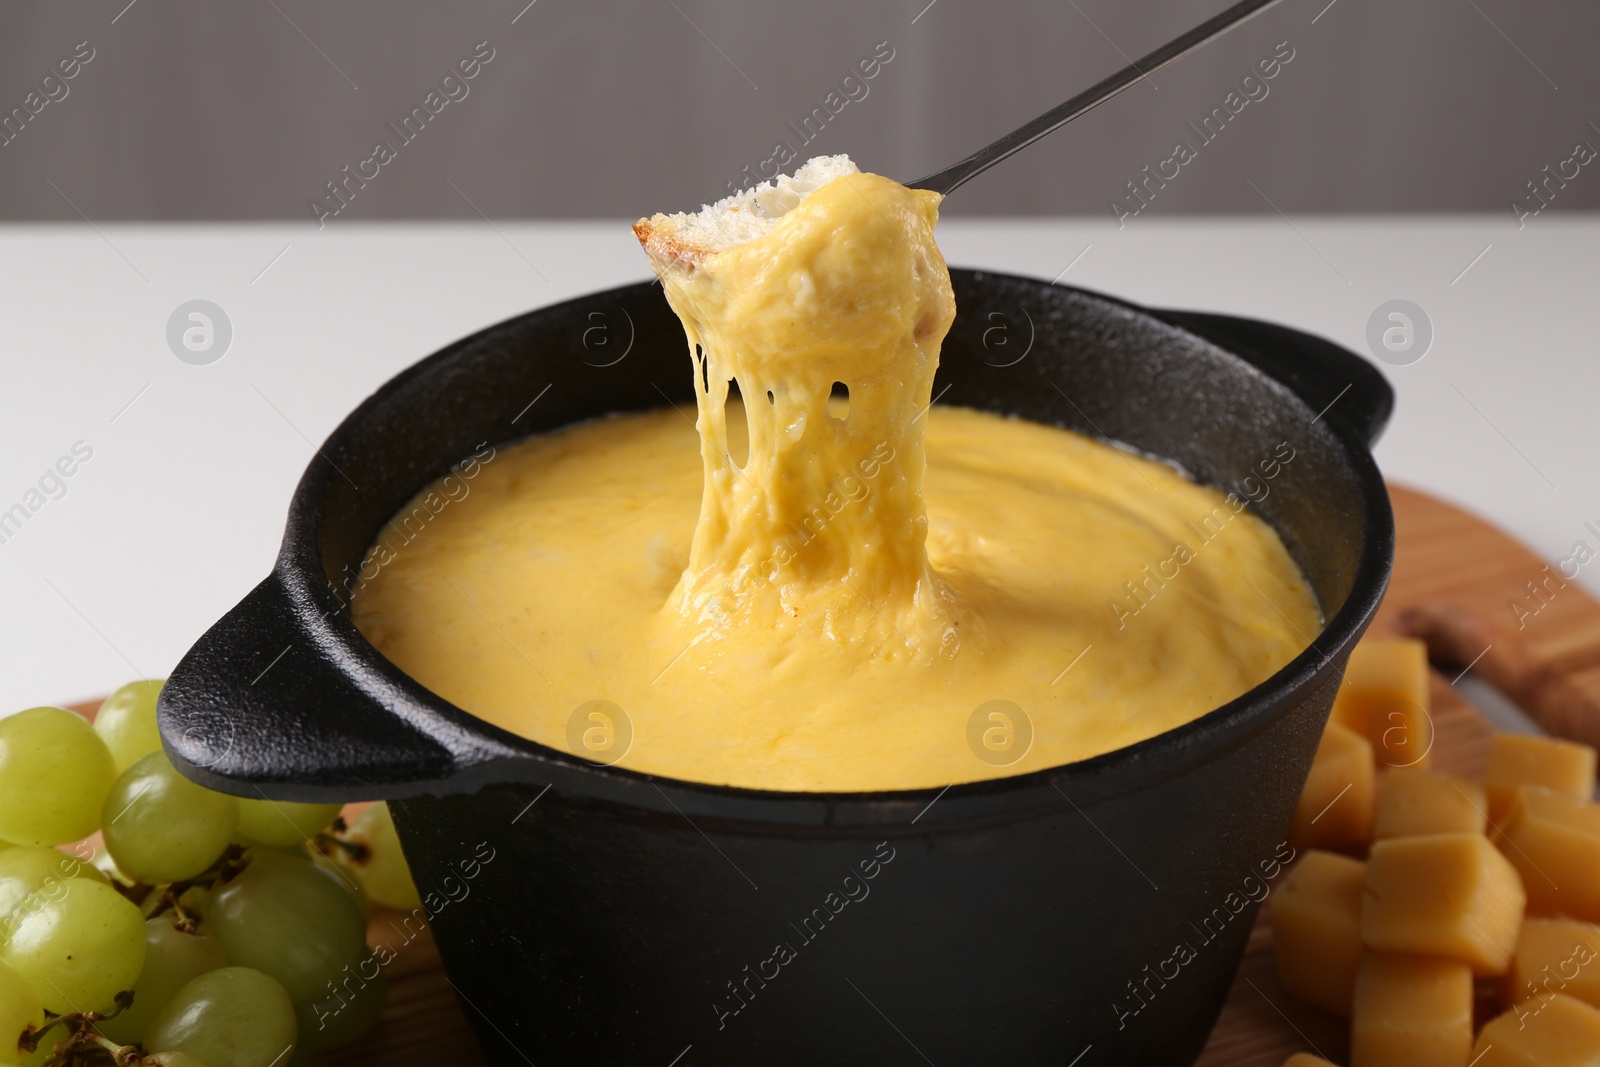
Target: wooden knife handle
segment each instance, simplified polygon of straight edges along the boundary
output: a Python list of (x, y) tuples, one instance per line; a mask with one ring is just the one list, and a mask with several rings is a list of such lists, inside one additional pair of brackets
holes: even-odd
[(1553, 735), (1600, 748), (1600, 648), (1571, 653), (1546, 662), (1535, 662), (1516, 632), (1458, 605), (1439, 604), (1407, 608), (1398, 619), (1401, 633), (1425, 641), (1430, 660), (1444, 669), (1459, 671), (1470, 667)]

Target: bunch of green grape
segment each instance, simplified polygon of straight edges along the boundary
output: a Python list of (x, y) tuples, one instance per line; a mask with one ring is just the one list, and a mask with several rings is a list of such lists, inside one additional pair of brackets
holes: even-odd
[(367, 899), (409, 908), (420, 903), (384, 804), (371, 805), (341, 838), (328, 835), (341, 806), (237, 798), (196, 785), (178, 773), (162, 751), (154, 713), (161, 682), (141, 680), (116, 691), (90, 722), (65, 709), (41, 706), (0, 719), (0, 1063), (62, 1067), (107, 1062), (185, 1067), (281, 1067), (309, 1063), (312, 1052), (340, 1047), (364, 1037), (381, 1016), (387, 995), (385, 979), (366, 943)]

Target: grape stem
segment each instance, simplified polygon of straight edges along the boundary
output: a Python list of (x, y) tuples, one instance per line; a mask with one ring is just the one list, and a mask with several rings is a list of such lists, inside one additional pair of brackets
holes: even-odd
[(133, 1004), (134, 994), (130, 989), (115, 994), (115, 1009), (106, 1013), (95, 1012), (71, 1013), (53, 1017), (41, 1028), (27, 1033), (19, 1041), (19, 1048), (30, 1053), (36, 1050), (43, 1036), (58, 1025), (72, 1031), (65, 1041), (56, 1044), (44, 1063), (44, 1067), (72, 1067), (92, 1061), (102, 1052), (109, 1053), (117, 1067), (128, 1067), (146, 1063), (138, 1047), (118, 1045), (97, 1032), (94, 1024), (114, 1018)]
[(216, 863), (196, 877), (167, 885), (138, 885), (131, 890), (144, 902), (140, 908), (147, 919), (156, 917), (171, 911), (176, 917), (174, 927), (185, 933), (194, 933), (199, 919), (183, 903), (181, 898), (192, 889), (199, 888), (208, 889), (216, 884), (228, 882), (248, 865), (244, 847), (230, 844)]
[(85, 1043), (92, 1044), (104, 1049), (112, 1055), (113, 1061), (119, 1067), (146, 1063), (139, 1048), (131, 1045), (127, 1046), (119, 1045), (99, 1034), (91, 1031)]
[[(115, 996), (115, 1009), (108, 1013), (86, 1012), (52, 1016), (41, 1028), (27, 1032), (19, 1040), (19, 1048), (28, 1053), (36, 1051), (44, 1034), (59, 1026), (72, 1031), (68, 1037), (56, 1045), (41, 1067), (90, 1067), (94, 1064), (102, 1064), (107, 1053), (116, 1067), (139, 1067), (150, 1064), (138, 1045), (119, 1045), (97, 1032), (96, 1023), (114, 1018), (133, 1004), (133, 991), (122, 991)], [(184, 933), (195, 934), (200, 917), (181, 899), (193, 889), (205, 890), (236, 877), (249, 863), (245, 848), (231, 844), (211, 867), (190, 879), (166, 885), (136, 884), (131, 885), (117, 884), (118, 891), (139, 905), (147, 920), (170, 912), (174, 917), (174, 927)]]

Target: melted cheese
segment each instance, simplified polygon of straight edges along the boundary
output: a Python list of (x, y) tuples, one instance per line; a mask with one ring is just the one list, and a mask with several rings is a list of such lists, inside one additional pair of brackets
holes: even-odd
[[(703, 492), (689, 560), (668, 607), (682, 617), (694, 667), (709, 668), (722, 658), (726, 638), (741, 648), (750, 633), (789, 632), (802, 645), (818, 643), (897, 660), (952, 656), (960, 645), (958, 603), (927, 560), (922, 418), (929, 405), (939, 349), (956, 311), (947, 270), (932, 237), (939, 198), (873, 175), (851, 174), (826, 184), (787, 215), (773, 234), (710, 256), (669, 261), (659, 271), (668, 299), (684, 323), (696, 365)], [(735, 462), (730, 450), (727, 402), (732, 382), (753, 402), (735, 412), (744, 424), (747, 456)], [(842, 415), (828, 410), (836, 382), (848, 392)]]
[(857, 173), (823, 184), (765, 235), (724, 250), (657, 259), (663, 285), (691, 340), (698, 408), (604, 419), (510, 446), (425, 490), (372, 547), (354, 604), (355, 623), (398, 667), (467, 711), (534, 740), (645, 772), (754, 788), (833, 791), (927, 787), (1007, 775), (1087, 758), (1167, 731), (1251, 689), (1301, 651), (1321, 627), (1315, 601), (1275, 533), (1230, 497), (1188, 481), (1172, 468), (1060, 429), (929, 403), (940, 344), (955, 314), (947, 270), (933, 240), (938, 197)]

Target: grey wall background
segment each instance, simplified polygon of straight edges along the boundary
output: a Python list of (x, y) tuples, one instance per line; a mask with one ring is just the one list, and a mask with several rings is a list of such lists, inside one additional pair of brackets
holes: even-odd
[[(448, 4), (405, 0), (148, 0), (72, 3), (34, 1), (0, 8), (0, 115), (21, 106), (58, 59), (86, 40), (95, 57), (0, 150), (0, 218), (11, 220), (306, 219), (325, 183), (387, 141), (399, 150), (330, 226), (354, 219), (625, 216), (695, 207), (794, 134), (786, 126), (821, 105), (844, 73), (885, 41), (895, 56), (800, 154), (848, 152), (866, 168), (909, 180), (956, 159), (1225, 6), (1225, 0), (825, 0), (777, 3), (718, 0), (467, 0)], [(1108, 201), (1190, 132), (1280, 40), (1296, 57), (1151, 203), (1148, 214), (1236, 212), (1509, 211), (1509, 200), (1584, 140), (1600, 148), (1600, 6), (1589, 0), (1303, 0), (1285, 0), (1269, 12), (973, 183), (948, 205), (949, 214), (1109, 214)], [(389, 130), (483, 40), (495, 56), (409, 145)], [(1600, 207), (1600, 166), (1590, 166), (1553, 196), (1551, 211)]]

